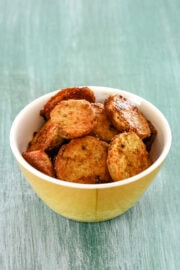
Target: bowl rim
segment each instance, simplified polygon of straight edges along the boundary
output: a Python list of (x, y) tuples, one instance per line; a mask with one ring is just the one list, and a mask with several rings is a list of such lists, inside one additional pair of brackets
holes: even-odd
[[(90, 184), (76, 183), (63, 180), (51, 177), (41, 172), (30, 165), (23, 157), (18, 148), (15, 138), (14, 133), (16, 129), (16, 126), (19, 120), (25, 111), (32, 106), (32, 103), (38, 102), (42, 99), (52, 96), (62, 89), (49, 92), (40, 96), (28, 104), (22, 109), (19, 112), (14, 119), (11, 126), (10, 133), (10, 147), (13, 154), (17, 162), (28, 171), (43, 181), (46, 181), (57, 185), (71, 188), (84, 189), (104, 189), (127, 185), (128, 184), (140, 180), (158, 168), (164, 161), (170, 150), (172, 141), (172, 135), (171, 131), (170, 126), (166, 118), (163, 114), (157, 107), (147, 100), (129, 91), (121, 89), (102, 86), (88, 86), (86, 87), (100, 89), (104, 88), (114, 92), (121, 92), (121, 94), (128, 94), (132, 97), (134, 97), (140, 101), (145, 103), (149, 105), (159, 114), (164, 126), (165, 126), (166, 132), (165, 137), (166, 135), (166, 144), (163, 148), (162, 152), (155, 162), (149, 167), (147, 169), (136, 175), (126, 179), (108, 183), (94, 184)], [(77, 87), (82, 87), (81, 85)]]

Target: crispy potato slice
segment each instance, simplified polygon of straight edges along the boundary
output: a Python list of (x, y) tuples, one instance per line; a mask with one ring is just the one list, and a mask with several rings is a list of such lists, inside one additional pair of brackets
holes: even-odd
[(109, 151), (108, 149), (107, 165), (111, 176), (114, 181), (122, 180), (133, 176), (141, 172), (150, 166), (151, 164), (148, 153), (144, 144), (137, 134), (131, 131), (132, 132), (126, 132), (116, 135), (110, 144)]
[(73, 88), (68, 88), (60, 90), (58, 93), (51, 97), (48, 101), (44, 106), (44, 108), (40, 111), (40, 115), (44, 117), (45, 119), (49, 119), (51, 110), (61, 101), (63, 100), (74, 99), (84, 99), (90, 102), (95, 102), (95, 97), (94, 93), (90, 88), (86, 87), (71, 87)]
[(22, 155), (27, 162), (32, 166), (38, 170), (49, 176), (54, 177), (55, 175), (53, 165), (51, 160), (47, 154), (42, 150), (38, 150), (34, 151), (28, 152), (23, 152)]
[(109, 182), (110, 180), (110, 176), (107, 167), (106, 163), (107, 157), (108, 145), (107, 143), (96, 138), (92, 136), (86, 136), (81, 138), (71, 140), (68, 144), (64, 144), (60, 149), (55, 161), (55, 169), (57, 178), (67, 181), (79, 183), (90, 184)]
[(64, 138), (63, 138), (60, 136), (59, 127), (58, 123), (56, 123), (50, 120), (46, 121), (40, 129), (40, 130), (35, 133), (27, 149), (27, 151), (44, 150), (50, 151), (59, 146), (64, 142)]
[(108, 115), (114, 126), (121, 132), (133, 130), (141, 139), (143, 139), (150, 136), (151, 132), (147, 121), (143, 114), (139, 111), (138, 107), (133, 104), (123, 96), (117, 94), (115, 95), (109, 96), (109, 97), (105, 102), (105, 108)]
[(91, 133), (93, 135), (101, 139), (102, 140), (109, 142), (115, 135), (119, 133), (119, 132), (112, 124), (108, 117), (104, 108), (104, 105), (101, 103), (92, 103), (91, 105), (95, 112), (95, 122), (94, 127)]
[(145, 143), (147, 151), (150, 152), (152, 145), (157, 135), (157, 131), (153, 124), (148, 119), (148, 122), (151, 132), (150, 136), (144, 139), (143, 140), (144, 144)]
[(63, 138), (70, 139), (80, 137), (86, 135), (92, 131), (94, 125), (95, 115), (95, 114), (89, 102), (85, 100), (80, 100), (68, 99), (70, 100), (66, 100), (62, 101), (57, 105), (55, 107), (51, 112), (50, 117), (52, 121), (58, 123), (60, 131), (60, 133)]

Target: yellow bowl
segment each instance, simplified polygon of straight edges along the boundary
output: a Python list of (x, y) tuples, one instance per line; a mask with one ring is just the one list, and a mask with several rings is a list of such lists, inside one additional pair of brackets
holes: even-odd
[(58, 91), (52, 92), (38, 98), (24, 108), (16, 117), (12, 125), (10, 133), (10, 145), (15, 158), (25, 177), (39, 197), (53, 210), (63, 216), (77, 221), (90, 222), (94, 222), (112, 219), (126, 211), (137, 202), (153, 180), (161, 167), (171, 147), (171, 131), (168, 122), (164, 116), (154, 105), (142, 98), (129, 92), (122, 90), (104, 87), (89, 86), (94, 92), (98, 102), (103, 102), (110, 94), (118, 93), (133, 101), (153, 124), (156, 128), (158, 133), (150, 153), (153, 163), (150, 167), (141, 173), (125, 180), (112, 183), (100, 184), (81, 184), (68, 182), (50, 177), (37, 170), (25, 161), (21, 154), (26, 148), (28, 143), (31, 139), (33, 134), (43, 123), (43, 119), (39, 115), (40, 110), (49, 98)]

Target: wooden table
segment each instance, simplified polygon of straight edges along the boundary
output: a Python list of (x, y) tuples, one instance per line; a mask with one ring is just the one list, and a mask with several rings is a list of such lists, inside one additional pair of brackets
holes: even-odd
[[(179, 126), (180, 116), (179, 104), (180, 98), (180, 0), (155, 0), (149, 1), (131, 0), (99, 0), (93, 1), (87, 0), (67, 1), (29, 0), (25, 1), (15, 0), (0, 0), (0, 126), (0, 169), (1, 177), (0, 200), (0, 269), (5, 270), (75, 270), (117, 269), (124, 270), (180, 270), (180, 130)], [(172, 129), (173, 141), (171, 151), (162, 169), (151, 186), (138, 203), (123, 215), (107, 222), (95, 223), (81, 223), (69, 220), (55, 213), (42, 203), (21, 174), (12, 155), (9, 145), (9, 133), (12, 122), (16, 115), (25, 105), (41, 95), (53, 90), (75, 85), (100, 85), (126, 89), (147, 99), (159, 108), (167, 118)]]

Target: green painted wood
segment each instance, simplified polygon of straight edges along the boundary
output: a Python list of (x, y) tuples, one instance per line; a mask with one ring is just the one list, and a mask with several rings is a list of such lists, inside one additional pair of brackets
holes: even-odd
[[(180, 34), (179, 30), (180, 20), (180, 0), (159, 0), (145, 1), (135, 0), (93, 1), (87, 0), (67, 1), (29, 0), (25, 1), (15, 0), (0, 0), (0, 7), (0, 130), (0, 173), (1, 177), (0, 200), (0, 269), (7, 270), (54, 270), (58, 269), (67, 270), (117, 269), (124, 270), (175, 270), (180, 269), (180, 258), (179, 254), (180, 246), (180, 188), (179, 145), (180, 131), (179, 127), (180, 75)], [(118, 218), (105, 222), (92, 224), (80, 223), (68, 220), (56, 214), (46, 207), (34, 193), (21, 174), (12, 156), (9, 145), (9, 133), (11, 124), (18, 111), (35, 98), (49, 91), (73, 85), (101, 85), (126, 89), (144, 97), (155, 104), (166, 116), (172, 128), (173, 138), (172, 148), (163, 168), (149, 189), (138, 203), (130, 210)]]

